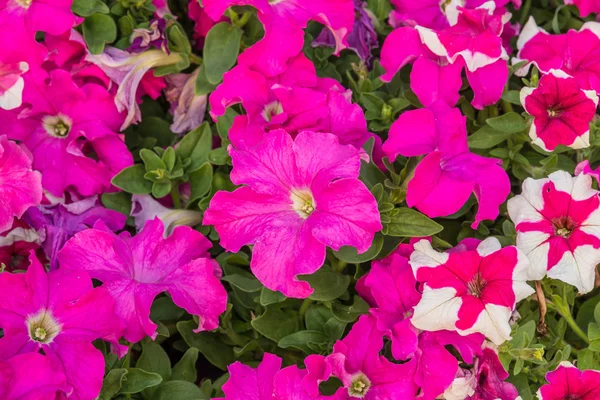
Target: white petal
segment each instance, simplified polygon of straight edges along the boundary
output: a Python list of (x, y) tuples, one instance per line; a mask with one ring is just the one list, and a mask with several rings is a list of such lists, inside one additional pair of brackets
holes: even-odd
[(591, 175), (584, 174), (580, 174), (575, 177), (571, 178), (573, 182), (573, 187), (571, 195), (574, 200), (585, 200), (598, 195), (598, 191), (592, 189), (592, 184), (593, 180)]
[(595, 91), (596, 90), (582, 90), (586, 96), (587, 97), (593, 101), (596, 106), (598, 106), (599, 97)]
[(529, 260), (529, 266), (527, 272), (527, 280), (540, 280), (547, 274), (549, 243), (543, 243), (548, 239), (549, 235), (542, 232), (532, 231), (519, 233), (517, 237), (517, 247), (524, 252)]
[(532, 178), (527, 178), (522, 185), (522, 191), (521, 195), (537, 210), (542, 210), (544, 207), (544, 202), (542, 193), (543, 187), (550, 179), (545, 178), (536, 180)]
[(585, 131), (581, 136), (577, 136), (573, 142), (569, 145), (567, 146), (573, 149), (579, 149), (586, 148), (590, 146), (589, 138), (590, 134), (589, 130)]
[(595, 272), (596, 265), (600, 263), (600, 249), (595, 249), (589, 245), (584, 245), (576, 248), (573, 253), (569, 252), (565, 252), (558, 264), (551, 268), (548, 272), (548, 277), (559, 280), (577, 287), (580, 293), (584, 294), (590, 291), (594, 288)]
[(600, 38), (600, 23), (594, 21), (590, 21), (585, 23), (581, 26), (580, 31), (587, 30), (591, 31), (593, 33), (599, 38)]
[(526, 43), (539, 33), (544, 31), (538, 27), (533, 17), (530, 16), (527, 22), (524, 26), (519, 35), (517, 42), (517, 47), (519, 51), (523, 48)]
[(477, 250), (480, 256), (484, 257), (497, 251), (501, 249), (501, 245), (497, 238), (493, 237), (489, 237), (484, 240), (478, 245)]
[(425, 284), (422, 298), (414, 309), (414, 313), (410, 321), (416, 328), (427, 331), (450, 330), (456, 330), (455, 325), (458, 318), (458, 312), (463, 301), (459, 298), (455, 297), (457, 291), (453, 288), (449, 287), (437, 289), (432, 289)]
[(439, 56), (447, 57), (447, 51), (443, 45), (440, 41), (437, 35), (433, 30), (419, 26), (414, 27), (419, 32), (421, 39), (422, 43), (426, 45), (433, 53)]
[(573, 191), (574, 179), (571, 174), (563, 170), (559, 170), (552, 173), (547, 177), (554, 183), (556, 189), (567, 193), (571, 195)]
[(492, 304), (487, 304), (484, 311), (480, 314), (472, 328), (465, 330), (459, 330), (460, 335), (478, 332), (483, 334), (496, 345), (500, 345), (507, 340), (510, 340), (511, 329), (509, 323), (512, 312), (509, 308)]
[(436, 251), (428, 240), (424, 239), (415, 244), (413, 253), (411, 254), (409, 262), (413, 270), (413, 273), (416, 275), (418, 269), (422, 267), (435, 267), (446, 263), (449, 257), (449, 254)]
[(5, 91), (3, 95), (0, 95), (0, 108), (7, 110), (11, 110), (20, 107), (22, 103), (22, 96), (24, 85), (24, 80), (20, 76), (12, 87)]
[(520, 92), (520, 100), (521, 104), (525, 109), (528, 112), (526, 105), (526, 99), (530, 94), (531, 96), (532, 92), (537, 88), (529, 87), (523, 87)]
[[(510, 218), (516, 226), (524, 222), (538, 222), (544, 220), (544, 218), (540, 212), (522, 195), (518, 195), (508, 200), (507, 205), (508, 213)], [(536, 199), (536, 203), (539, 203), (538, 199)]]

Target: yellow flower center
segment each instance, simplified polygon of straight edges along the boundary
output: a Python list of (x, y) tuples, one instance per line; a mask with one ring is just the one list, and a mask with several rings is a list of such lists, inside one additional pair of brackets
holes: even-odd
[(62, 326), (53, 316), (51, 310), (41, 309), (38, 313), (28, 316), (26, 320), (30, 339), (36, 342), (44, 344), (51, 344), (55, 337), (60, 333)]
[(58, 138), (66, 138), (71, 130), (72, 125), (72, 121), (69, 117), (59, 113), (58, 115), (54, 116), (45, 116), (42, 120), (42, 124), (48, 135)]
[(367, 393), (370, 389), (371, 383), (367, 376), (361, 372), (359, 372), (352, 377), (352, 381), (348, 389), (348, 392), (351, 397), (363, 398)]
[(316, 207), (316, 203), (311, 193), (307, 188), (302, 190), (293, 190), (291, 194), (292, 206), (295, 211), (303, 218), (307, 218), (314, 212)]

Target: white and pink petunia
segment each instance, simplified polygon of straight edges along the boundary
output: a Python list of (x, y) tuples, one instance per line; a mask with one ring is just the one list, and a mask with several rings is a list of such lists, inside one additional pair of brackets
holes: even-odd
[(537, 394), (538, 400), (564, 400), (568, 399), (581, 400), (595, 400), (600, 398), (600, 371), (592, 370), (581, 371), (568, 361), (562, 361), (554, 371), (547, 373), (546, 379), (549, 383), (543, 386), (538, 390)]
[(417, 281), (424, 284), (422, 298), (415, 307), (411, 322), (417, 328), (428, 331), (451, 330), (463, 335), (478, 332), (483, 334), (495, 344), (500, 344), (509, 339), (511, 330), (509, 320), (517, 302), (533, 293), (533, 289), (526, 283), (527, 271), (529, 264), (527, 258), (514, 246), (502, 248), (497, 238), (490, 237), (479, 244), (476, 249), (449, 253), (440, 253), (433, 249), (429, 241), (423, 239), (415, 245), (415, 251), (411, 254), (410, 262)]
[(540, 79), (538, 88), (524, 87), (520, 94), (522, 105), (528, 113), (534, 117), (529, 133), (532, 142), (547, 151), (552, 151), (559, 145), (567, 146), (576, 149), (589, 147), (590, 123), (594, 117), (599, 98), (594, 90), (583, 90), (577, 80), (561, 70), (552, 69)]
[(564, 171), (556, 171), (547, 178), (536, 180), (529, 178), (523, 182), (522, 194), (514, 197), (508, 201), (509, 216), (515, 224), (517, 232), (517, 247), (523, 251), (530, 260), (529, 279), (539, 280), (546, 276), (563, 281), (577, 287), (582, 294), (592, 290), (594, 286), (594, 268), (600, 261), (600, 206), (599, 191), (592, 189), (592, 176), (581, 174), (574, 177)]

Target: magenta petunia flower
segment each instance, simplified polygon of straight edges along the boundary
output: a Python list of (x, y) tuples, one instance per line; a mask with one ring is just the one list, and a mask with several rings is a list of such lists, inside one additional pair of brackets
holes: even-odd
[(0, 188), (0, 232), (4, 232), (12, 226), (15, 217), (20, 218), (30, 206), (34, 206), (40, 203), (42, 198), (41, 176), (38, 171), (32, 171), (32, 164), (31, 155), (28, 150), (7, 139), (3, 134), (0, 138), (0, 179), (1, 183)]
[(28, 225), (20, 219), (15, 219), (13, 224), (10, 229), (4, 232), (0, 233), (0, 263), (5, 264), (5, 270), (10, 271), (17, 269), (25, 270), (29, 264), (28, 259), (29, 255), (32, 250), (44, 257), (43, 251), (40, 246), (40, 237), (36, 230)]
[(77, 88), (67, 71), (55, 70), (50, 73), (50, 84), (46, 83), (43, 76), (35, 77), (26, 82), (24, 101), (32, 105), (12, 112), (5, 112), (8, 127), (7, 131), (11, 138), (22, 141), (33, 152), (33, 167), (42, 173), (42, 186), (55, 196), (62, 197), (66, 189), (75, 189), (81, 196), (89, 196), (107, 191), (111, 186), (110, 181), (115, 174), (133, 163), (133, 159), (125, 144), (121, 135), (117, 134), (122, 118), (114, 106), (112, 96), (101, 86), (94, 84), (87, 84)]
[(499, 359), (497, 350), (489, 346), (485, 346), (480, 357), (477, 358), (473, 370), (473, 387), (473, 393), (466, 399), (473, 400), (516, 400), (520, 397), (515, 385), (505, 381), (510, 375), (504, 368)]
[(0, 23), (23, 23), (27, 30), (29, 35), (34, 36), (36, 32), (40, 31), (55, 35), (61, 34), (71, 29), (75, 24), (76, 18), (71, 9), (72, 0), (0, 0)]
[(529, 133), (532, 142), (548, 152), (554, 150), (558, 145), (562, 145), (577, 149), (589, 147), (589, 130), (590, 123), (594, 117), (599, 98), (594, 90), (582, 90), (577, 80), (560, 70), (550, 70), (548, 74), (544, 75), (540, 80), (537, 88), (525, 87), (521, 90), (521, 102), (526, 111), (534, 117)]
[(502, 249), (497, 239), (490, 237), (479, 244), (476, 250), (450, 253), (437, 253), (427, 240), (422, 240), (415, 245), (410, 261), (417, 281), (424, 284), (422, 298), (415, 308), (411, 322), (417, 328), (428, 331), (451, 330), (463, 335), (475, 332), (482, 333), (497, 345), (511, 338), (509, 320), (517, 302), (535, 292), (526, 282), (529, 263), (525, 255), (513, 246)]
[(32, 253), (30, 257), (31, 264), (25, 274), (0, 273), (0, 291), (5, 294), (0, 301), (0, 326), (5, 334), (0, 340), (0, 360), (7, 360), (18, 354), (33, 352), (43, 352), (65, 376), (69, 390), (74, 398), (82, 400), (96, 398), (100, 392), (104, 371), (104, 356), (91, 342), (97, 339), (104, 339), (116, 345), (124, 326), (115, 316), (115, 302), (105, 288), (93, 288), (92, 281), (88, 274), (81, 270), (68, 270), (62, 269), (47, 273)]
[(538, 390), (537, 394), (538, 400), (561, 400), (566, 399), (589, 400), (595, 400), (600, 398), (600, 371), (592, 370), (581, 371), (568, 361), (562, 361), (555, 370), (547, 373), (546, 378), (548, 384), (544, 385)]
[(233, 192), (218, 191), (205, 214), (204, 225), (214, 225), (220, 236), (222, 246), (232, 252), (238, 252), (243, 245), (253, 243), (251, 269), (256, 276), (268, 289), (280, 291), (288, 297), (306, 298), (313, 292), (308, 283), (297, 279), (297, 275), (313, 273), (323, 265), (327, 246), (337, 250), (342, 246), (353, 246), (361, 253), (368, 250), (376, 233), (382, 228), (375, 198), (358, 178), (360, 166), (360, 153), (355, 147), (340, 145), (337, 137), (331, 134), (303, 131), (294, 139), (282, 129), (266, 133), (262, 142), (249, 151), (230, 149), (233, 165), (231, 176), (233, 184), (244, 185)]
[(37, 230), (45, 253), (50, 263), (50, 270), (58, 269), (58, 252), (73, 235), (83, 230), (93, 227), (97, 221), (103, 221), (113, 232), (124, 228), (126, 216), (116, 211), (104, 208), (96, 196), (88, 198), (66, 204), (59, 203), (54, 205), (33, 207), (28, 210), (24, 217), (25, 221)]
[(351, 144), (359, 148), (373, 135), (369, 133), (363, 111), (359, 105), (351, 103), (351, 91), (347, 91), (335, 80), (328, 78), (318, 78), (313, 63), (302, 54), (289, 61), (287, 68), (282, 74), (269, 78), (242, 65), (238, 65), (224, 75), (223, 83), (210, 95), (211, 115), (215, 117), (223, 115), (228, 107), (241, 102), (247, 114), (236, 117), (228, 136), (234, 146), (239, 149), (256, 145), (268, 131), (281, 128), (294, 135), (303, 130), (334, 133), (338, 136), (342, 144)]
[(600, 0), (564, 0), (565, 4), (570, 5), (575, 5), (579, 10), (581, 17), (585, 17), (593, 13), (600, 13)]
[(395, 364), (379, 354), (383, 347), (383, 335), (377, 328), (375, 318), (369, 315), (362, 315), (345, 338), (334, 345), (333, 353), (327, 357), (327, 362), (331, 365), (333, 375), (339, 378), (347, 392), (342, 398), (347, 399), (362, 398), (368, 400), (374, 400), (391, 398), (414, 399), (418, 388), (414, 381), (414, 377), (417, 364), (415, 359), (401, 364)]
[(466, 119), (458, 109), (451, 108), (439, 101), (427, 108), (405, 112), (392, 124), (388, 139), (383, 146), (383, 151), (393, 160), (400, 154), (407, 157), (426, 155), (417, 167), (407, 189), (407, 205), (416, 208), (430, 217), (435, 217), (451, 215), (460, 209), (474, 192), (479, 202), (479, 208), (472, 225), (475, 230), (480, 222), (487, 219), (493, 220), (498, 216), (499, 208), (510, 192), (510, 182), (508, 176), (500, 165), (500, 160), (483, 157), (469, 152), (465, 123)]
[[(62, 398), (62, 394), (68, 391), (64, 374), (56, 369), (56, 365), (53, 359), (37, 353), (27, 353), (14, 356), (6, 361), (0, 361), (0, 397), (4, 400), (54, 400)], [(32, 369), (35, 369), (35, 378), (32, 378)]]
[(594, 275), (596, 267), (600, 262), (600, 207), (599, 191), (592, 189), (592, 176), (581, 174), (574, 177), (564, 171), (556, 171), (547, 178), (536, 180), (529, 178), (524, 181), (522, 194), (508, 200), (508, 212), (516, 227), (517, 233), (517, 247), (523, 251), (531, 261), (531, 267), (529, 271), (529, 279), (540, 280), (547, 274), (551, 278), (558, 279), (577, 287), (581, 293), (586, 293), (594, 289)]
[(397, 27), (401, 25), (412, 26), (418, 25), (424, 27), (435, 30), (440, 30), (449, 26), (449, 22), (443, 8), (441, 0), (422, 0), (418, 1), (408, 0), (390, 0), (396, 10), (391, 12), (390, 17), (393, 26)]
[(581, 87), (586, 90), (593, 90), (600, 93), (600, 64), (596, 63), (600, 55), (600, 24), (596, 22), (589, 22), (584, 24), (579, 31), (571, 30), (564, 34), (555, 35), (549, 34), (537, 25), (532, 16), (523, 28), (516, 45), (519, 50), (517, 57), (513, 62), (524, 60), (530, 63), (516, 71), (516, 75), (525, 76), (529, 69), (529, 64), (534, 64), (542, 73), (549, 73), (552, 69), (561, 70), (576, 79)]
[(304, 29), (310, 20), (321, 23), (334, 34), (336, 45), (335, 55), (348, 46), (347, 37), (353, 28), (354, 20), (354, 9), (353, 0), (323, 0), (319, 1), (307, 0), (205, 0), (203, 4), (206, 12), (214, 21), (220, 20), (227, 7), (234, 6), (249, 5), (255, 7), (258, 11), (258, 17), (264, 27), (265, 33), (263, 38), (255, 44), (247, 49), (239, 56), (238, 63), (263, 73), (267, 76), (277, 75), (285, 71), (288, 60), (301, 52), (304, 42)]
[(104, 286), (117, 302), (116, 313), (126, 324), (124, 336), (129, 342), (136, 342), (147, 336), (155, 338), (157, 325), (150, 320), (150, 308), (155, 297), (162, 292), (169, 293), (174, 303), (190, 313), (199, 317), (199, 326), (196, 331), (215, 329), (219, 324), (218, 316), (226, 310), (227, 296), (226, 292), (220, 281), (220, 269), (216, 261), (210, 259), (207, 251), (212, 244), (200, 233), (188, 227), (177, 227), (169, 237), (164, 238), (164, 227), (162, 221), (157, 218), (147, 222), (142, 231), (132, 238), (126, 232), (118, 236), (101, 223), (97, 223), (94, 228), (82, 231), (69, 240), (58, 254), (61, 269), (74, 270), (81, 268), (89, 273), (94, 278), (104, 282)]

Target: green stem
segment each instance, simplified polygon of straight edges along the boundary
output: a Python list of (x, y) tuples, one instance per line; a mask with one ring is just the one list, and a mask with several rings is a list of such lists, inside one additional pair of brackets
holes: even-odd
[(345, 262), (340, 260), (337, 264), (338, 265), (333, 265), (332, 268), (334, 272), (341, 273), (346, 266), (348, 264)]
[(590, 341), (588, 337), (584, 331), (579, 327), (573, 318), (568, 308), (566, 309), (556, 304), (555, 303), (555, 307), (558, 313), (566, 320), (568, 324), (575, 333), (583, 340), (589, 345)]
[(192, 53), (190, 53), (189, 58), (190, 63), (196, 64), (197, 65), (201, 65), (202, 63), (202, 58)]
[(300, 308), (299, 313), (299, 314), (302, 318), (306, 313), (308, 309), (313, 302), (314, 301), (308, 298), (304, 300)]
[(171, 189), (171, 195), (175, 209), (181, 209), (181, 203), (179, 191), (179, 185), (177, 184), (172, 184)]

